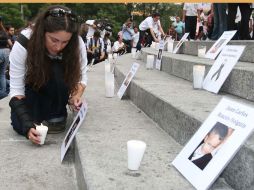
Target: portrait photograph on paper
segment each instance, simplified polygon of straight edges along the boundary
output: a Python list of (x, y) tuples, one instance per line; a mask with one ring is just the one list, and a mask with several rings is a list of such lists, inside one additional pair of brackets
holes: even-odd
[(254, 120), (254, 108), (227, 98), (222, 98), (222, 99), (204, 122), (183, 148), (173, 161), (172, 164), (195, 188), (201, 190), (209, 189), (224, 169), (227, 166), (243, 144), (252, 133), (254, 128), (253, 124)]
[(236, 31), (237, 30), (234, 30), (230, 31), (225, 31), (220, 37), (212, 46), (207, 52), (205, 55), (206, 58), (214, 59), (218, 56), (221, 51), (233, 37), (235, 35)]

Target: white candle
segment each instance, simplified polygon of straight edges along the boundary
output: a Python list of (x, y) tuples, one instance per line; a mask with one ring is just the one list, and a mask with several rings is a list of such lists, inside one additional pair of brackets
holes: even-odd
[(168, 52), (172, 53), (173, 51), (174, 40), (168, 40), (167, 49)]
[(106, 73), (105, 74), (105, 87), (106, 97), (113, 97), (114, 95), (114, 74), (113, 74), (110, 72)]
[(206, 46), (198, 46), (198, 57), (203, 57), (204, 59), (206, 52)]
[(117, 59), (118, 55), (119, 54), (115, 53), (113, 55), (113, 59)]
[(204, 81), (205, 70), (205, 66), (203, 65), (194, 65), (193, 68), (193, 88), (196, 89), (202, 89), (203, 79)]
[(48, 129), (48, 127), (43, 125), (43, 124), (39, 125), (36, 125), (36, 129), (40, 134), (40, 145), (43, 145), (44, 144)]
[(146, 66), (147, 69), (153, 69), (154, 59), (154, 55), (147, 55), (147, 59)]
[(105, 73), (112, 71), (111, 70), (111, 66), (109, 61), (107, 60), (103, 62), (105, 62)]
[(155, 49), (158, 50), (159, 50), (159, 43), (155, 43)]
[(136, 48), (132, 48), (131, 52), (133, 60), (134, 59), (136, 58)]
[(156, 47), (156, 43), (154, 42), (153, 41), (150, 47), (155, 49)]
[(108, 61), (111, 62), (113, 58), (112, 54), (108, 54)]
[(131, 140), (127, 142), (128, 161), (128, 169), (131, 170), (138, 170), (140, 166), (142, 160), (146, 147), (146, 143), (142, 141), (138, 140)]

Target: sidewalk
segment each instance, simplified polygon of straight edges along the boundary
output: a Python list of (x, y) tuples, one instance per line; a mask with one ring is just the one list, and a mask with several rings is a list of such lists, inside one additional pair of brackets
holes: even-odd
[(9, 97), (0, 100), (0, 150), (0, 172), (0, 190), (27, 190), (31, 189), (46, 190), (76, 190), (77, 188), (75, 172), (73, 161), (72, 154), (68, 154), (63, 164), (60, 163), (60, 147), (65, 133), (54, 135), (47, 135), (46, 144), (42, 146), (33, 144), (24, 137), (17, 134), (12, 128), (10, 124), (10, 109), (8, 105), (9, 101)]

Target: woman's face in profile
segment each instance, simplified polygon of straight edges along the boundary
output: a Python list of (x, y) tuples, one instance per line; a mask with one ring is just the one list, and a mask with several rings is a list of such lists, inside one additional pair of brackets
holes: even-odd
[(47, 32), (45, 34), (45, 44), (47, 49), (49, 53), (49, 54), (54, 56), (61, 52), (66, 46), (70, 40), (73, 34), (65, 31), (58, 31), (56, 32), (51, 32), (53, 33)]

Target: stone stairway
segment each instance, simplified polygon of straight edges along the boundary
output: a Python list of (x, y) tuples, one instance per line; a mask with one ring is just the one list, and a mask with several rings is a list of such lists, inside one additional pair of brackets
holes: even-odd
[[(253, 91), (254, 87), (253, 82), (254, 65), (251, 61), (253, 61), (250, 53), (245, 52), (226, 81), (218, 95), (202, 90), (194, 90), (192, 87), (192, 68), (194, 64), (201, 64), (206, 65), (206, 73), (214, 61), (212, 60), (197, 57), (197, 46), (199, 42), (186, 42), (179, 52), (187, 54), (172, 54), (167, 52), (163, 52), (162, 65), (162, 71), (145, 69), (146, 55), (151, 54), (157, 55), (158, 51), (151, 48), (146, 48), (142, 49), (142, 61), (133, 60), (130, 55), (126, 55), (119, 58), (115, 69), (116, 81), (120, 84), (123, 80), (124, 76), (128, 71), (133, 61), (140, 62), (141, 66), (136, 76), (130, 85), (127, 95), (133, 103), (143, 111), (161, 127), (165, 131), (179, 143), (183, 146), (196, 131), (201, 124), (207, 117), (223, 96), (229, 97), (238, 101), (246, 103), (253, 106)], [(235, 189), (254, 189), (254, 135), (252, 135), (243, 146), (221, 175), (230, 186)], [(252, 42), (245, 42), (246, 50), (250, 52), (253, 47)], [(211, 42), (202, 42), (202, 45), (211, 46)], [(243, 44), (240, 42), (234, 42), (234, 44)], [(249, 61), (249, 62), (240, 62), (243, 61)]]
[[(132, 59), (130, 53), (119, 57), (115, 66), (115, 73), (116, 91), (134, 62), (142, 64), (128, 88), (124, 100), (119, 100), (116, 96), (112, 98), (105, 98), (105, 87), (104, 64), (100, 63), (91, 68), (88, 73), (89, 83), (85, 93), (85, 98), (88, 103), (88, 112), (84, 124), (80, 127), (73, 144), (63, 163), (60, 163), (60, 146), (65, 134), (49, 135), (44, 146), (37, 146), (33, 145), (23, 137), (19, 136), (11, 129), (9, 115), (8, 98), (0, 100), (1, 144), (1, 156), (0, 163), (1, 169), (0, 182), (0, 189), (66, 189), (99, 190), (170, 190), (179, 190), (194, 189), (192, 185), (170, 164), (224, 95), (241, 102), (253, 105), (253, 86), (250, 80), (253, 75), (251, 56), (245, 55), (241, 58), (242, 63), (238, 63), (224, 85), (222, 91), (218, 95), (202, 90), (193, 90), (192, 85), (192, 65), (198, 63), (206, 65), (208, 70), (213, 61), (196, 57), (197, 45), (192, 42), (186, 42), (181, 50), (184, 54), (173, 54), (163, 51), (162, 71), (145, 69), (146, 54), (157, 54), (156, 50), (149, 48), (142, 49), (142, 60)], [(211, 189), (216, 190), (254, 190), (254, 136), (252, 135), (243, 146), (225, 170), (215, 182)], [(139, 170), (135, 172), (127, 170), (127, 140), (138, 139), (146, 142), (147, 148)], [(252, 43), (247, 42), (247, 50), (252, 48)], [(187, 43), (188, 43), (193, 50), (187, 49)]]
[[(89, 86), (87, 87), (85, 96), (88, 103), (88, 111), (85, 123), (81, 127), (76, 137), (75, 146), (75, 153), (76, 175), (78, 179), (78, 185), (80, 189), (97, 190), (152, 190), (156, 189), (161, 190), (179, 190), (194, 189), (192, 185), (170, 164), (182, 148), (182, 145), (173, 138), (158, 125), (148, 113), (145, 114), (138, 108), (141, 103), (152, 107), (155, 105), (148, 97), (152, 95), (148, 92), (143, 93), (137, 108), (132, 102), (136, 103), (132, 96), (140, 93), (139, 85), (145, 85), (147, 91), (153, 88), (153, 81), (157, 80), (163, 85), (159, 89), (164, 89), (168, 81), (163, 78), (159, 78), (159, 72), (152, 76), (153, 70), (148, 78), (147, 71), (141, 66), (129, 90), (131, 98), (127, 99), (119, 100), (117, 96), (110, 98), (105, 98), (104, 64), (101, 63), (94, 66), (89, 72)], [(130, 172), (127, 168), (127, 140), (136, 139), (146, 142), (147, 148), (139, 170)], [(124, 75), (122, 73), (126, 74), (130, 70), (132, 60), (129, 55), (124, 55), (119, 58), (115, 67), (116, 81), (120, 84), (123, 80)], [(224, 180), (223, 178), (219, 178), (211, 188), (215, 190), (223, 189), (227, 190), (232, 189)], [(155, 115), (160, 115), (165, 108), (161, 104), (161, 110)], [(162, 73), (165, 77), (169, 76), (165, 73)], [(116, 90), (120, 89), (118, 84)]]

